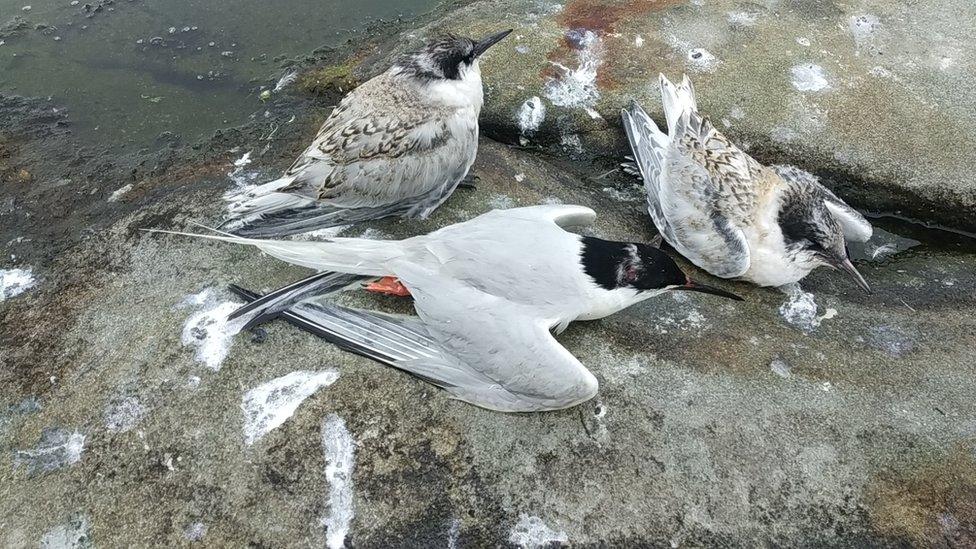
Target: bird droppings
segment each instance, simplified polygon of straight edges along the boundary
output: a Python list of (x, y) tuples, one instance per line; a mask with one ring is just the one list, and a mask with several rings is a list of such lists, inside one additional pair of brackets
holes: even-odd
[(567, 40), (576, 45), (577, 68), (571, 69), (559, 63), (552, 63), (559, 72), (558, 76), (549, 79), (544, 88), (544, 94), (554, 105), (571, 108), (582, 108), (592, 115), (592, 108), (601, 95), (597, 86), (597, 73), (601, 63), (602, 44), (600, 38), (593, 32), (589, 30), (572, 30), (567, 32)]
[(335, 414), (331, 414), (322, 422), (321, 435), (326, 464), (325, 475), (329, 485), (329, 493), (327, 501), (328, 509), (327, 515), (321, 519), (321, 525), (326, 528), (326, 544), (329, 549), (338, 549), (345, 546), (345, 542), (354, 514), (353, 471), (355, 460), (355, 440), (347, 428), (344, 420)]
[(804, 47), (809, 47), (811, 46), (811, 42), (808, 38), (804, 37), (797, 37), (795, 40), (796, 43)]
[(704, 48), (696, 47), (688, 50), (686, 56), (686, 62), (690, 69), (699, 72), (712, 72), (717, 69), (718, 65), (722, 62), (710, 52)]
[(184, 538), (189, 541), (201, 541), (206, 535), (208, 527), (205, 523), (199, 522), (195, 522), (186, 526), (184, 530)]
[(573, 133), (571, 134), (562, 134), (560, 137), (560, 144), (565, 151), (571, 154), (580, 155), (584, 151), (581, 138), (578, 134)]
[(134, 186), (130, 183), (118, 189), (111, 193), (107, 200), (109, 202), (115, 202), (119, 201), (122, 196), (130, 191)]
[(639, 35), (635, 35), (634, 43), (635, 47), (639, 48), (643, 47), (644, 43), (644, 40), (642, 36), (638, 34)]
[(807, 63), (793, 66), (791, 69), (791, 82), (794, 88), (802, 92), (819, 92), (830, 88), (825, 70), (819, 65)]
[(123, 433), (132, 429), (142, 420), (147, 411), (137, 397), (126, 397), (120, 401), (112, 404), (106, 409), (104, 416), (105, 425), (108, 430), (112, 432)]
[(516, 206), (515, 201), (509, 196), (502, 194), (493, 194), (488, 201), (488, 205), (493, 209), (509, 209)]
[(447, 545), (447, 549), (457, 549), (460, 535), (460, 520), (455, 518), (451, 521), (451, 525), (448, 532)]
[(823, 315), (818, 316), (818, 306), (815, 301), (812, 293), (804, 292), (798, 283), (793, 283), (782, 288), (787, 294), (787, 300), (779, 307), (779, 313), (786, 322), (804, 331), (809, 332), (819, 327), (822, 321), (834, 318), (837, 314), (837, 310), (832, 308), (826, 309)]
[(871, 327), (868, 333), (867, 340), (870, 345), (883, 351), (893, 357), (900, 358), (914, 350), (915, 344), (912, 338), (902, 330), (893, 326), (884, 325)]
[(241, 169), (245, 167), (251, 163), (251, 152), (246, 152), (238, 159), (233, 162), (234, 168)]
[(861, 14), (851, 16), (848, 23), (849, 30), (856, 44), (861, 46), (870, 41), (881, 28), (881, 22), (877, 16), (870, 14)]
[(784, 359), (777, 357), (770, 362), (770, 370), (777, 375), (783, 378), (790, 378), (792, 366)]
[(37, 447), (31, 450), (19, 450), (14, 452), (14, 461), (15, 465), (26, 467), (28, 474), (32, 475), (53, 471), (71, 465), (80, 461), (86, 437), (80, 432), (57, 428), (48, 428), (43, 430)]
[(517, 114), (517, 123), (521, 135), (525, 137), (530, 137), (538, 130), (545, 119), (546, 113), (546, 108), (541, 99), (537, 96), (533, 96), (527, 100), (521, 105)]
[(31, 268), (22, 269), (20, 268), (13, 268), (11, 269), (0, 269), (0, 302), (15, 297), (36, 286), (36, 282)]
[(639, 187), (634, 186), (632, 189), (621, 190), (614, 187), (603, 187), (602, 190), (608, 197), (614, 200), (624, 202), (633, 202), (640, 201), (644, 198), (641, 195)]
[(182, 305), (200, 309), (189, 317), (184, 324), (181, 339), (183, 346), (195, 347), (194, 357), (196, 361), (202, 363), (212, 370), (218, 371), (230, 351), (233, 338), (247, 319), (236, 319), (232, 322), (228, 321), (228, 316), (243, 304), (235, 301), (218, 301), (215, 292), (208, 288), (183, 300)]
[(43, 549), (87, 549), (93, 546), (90, 536), (90, 527), (89, 520), (87, 516), (82, 515), (72, 518), (69, 522), (56, 526), (44, 534), (40, 541), (39, 546)]
[(540, 517), (521, 514), (519, 520), (510, 532), (509, 541), (518, 547), (525, 549), (539, 549), (568, 543), (568, 535), (563, 531), (556, 531), (547, 526)]
[(758, 14), (753, 12), (737, 11), (733, 11), (731, 12), (727, 12), (726, 17), (728, 22), (734, 27), (750, 27), (755, 25), (758, 19)]
[(278, 92), (286, 88), (295, 82), (298, 78), (299, 74), (299, 70), (293, 70), (284, 74), (277, 82), (275, 86), (272, 91), (274, 92)]
[(274, 379), (244, 393), (241, 406), (244, 416), (243, 430), (245, 443), (250, 446), (268, 433), (281, 425), (294, 414), (302, 402), (321, 388), (332, 384), (340, 377), (337, 370), (326, 370), (320, 372), (296, 371)]

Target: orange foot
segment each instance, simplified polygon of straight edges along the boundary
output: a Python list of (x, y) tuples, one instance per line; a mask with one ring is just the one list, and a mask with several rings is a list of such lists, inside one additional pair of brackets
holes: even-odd
[(371, 283), (365, 286), (366, 291), (401, 297), (407, 297), (411, 295), (409, 291), (396, 277), (386, 276), (377, 281)]

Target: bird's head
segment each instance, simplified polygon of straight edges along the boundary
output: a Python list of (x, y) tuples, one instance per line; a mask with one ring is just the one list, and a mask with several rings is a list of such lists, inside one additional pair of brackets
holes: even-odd
[(582, 261), (584, 269), (596, 284), (608, 290), (628, 288), (643, 294), (654, 295), (673, 290), (694, 291), (712, 294), (741, 301), (741, 297), (718, 288), (696, 282), (686, 275), (671, 257), (656, 247), (646, 244), (608, 241), (591, 237), (582, 237), (583, 246)]
[(778, 217), (778, 223), (782, 232), (787, 254), (793, 262), (809, 270), (822, 266), (826, 266), (843, 271), (850, 275), (863, 290), (870, 294), (871, 290), (868, 284), (852, 263), (849, 257), (843, 228), (830, 210), (819, 189), (793, 185), (784, 197)]
[(511, 33), (512, 28), (477, 40), (453, 35), (446, 35), (430, 40), (420, 50), (404, 54), (394, 63), (394, 68), (399, 74), (428, 82), (444, 80), (461, 80), (471, 75), (479, 75), (478, 58), (493, 45)]

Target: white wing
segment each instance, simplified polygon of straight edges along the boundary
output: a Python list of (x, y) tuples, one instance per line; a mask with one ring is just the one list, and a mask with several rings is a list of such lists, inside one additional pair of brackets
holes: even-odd
[(414, 264), (400, 263), (394, 265), (394, 272), (414, 295), (416, 309), (431, 337), (437, 340), (446, 352), (487, 381), (476, 386), (456, 387), (448, 390), (457, 398), (488, 408), (507, 411), (534, 411), (560, 409), (573, 406), (592, 398), (598, 390), (598, 381), (578, 360), (555, 340), (549, 330), (559, 319), (538, 318), (532, 308), (512, 303), (502, 298), (485, 293), (457, 281), (443, 278)]
[(705, 119), (698, 113), (693, 88), (687, 77), (677, 87), (661, 74), (662, 101), (669, 132), (666, 136), (639, 106), (635, 105), (627, 112), (624, 121), (636, 161), (645, 179), (650, 214), (663, 237), (677, 250), (695, 264), (717, 276), (731, 278), (743, 275), (750, 266), (750, 254), (747, 240), (741, 228), (754, 213), (758, 188), (757, 180), (763, 176), (763, 168), (750, 157), (733, 145)]

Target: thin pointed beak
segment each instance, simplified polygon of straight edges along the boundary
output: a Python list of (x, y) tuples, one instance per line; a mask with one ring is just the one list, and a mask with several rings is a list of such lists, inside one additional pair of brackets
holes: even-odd
[(744, 299), (737, 295), (719, 288), (699, 283), (694, 281), (689, 278), (686, 285), (675, 288), (676, 290), (692, 291), (711, 294), (739, 301), (744, 301)]
[(476, 58), (483, 54), (488, 49), (511, 33), (515, 29), (510, 29), (488, 36), (476, 42), (473, 48), (473, 57)]
[(863, 277), (857, 270), (852, 263), (849, 258), (845, 258), (844, 260), (835, 265), (837, 268), (846, 272), (853, 278), (859, 287), (869, 294), (873, 294), (873, 292), (868, 284)]

